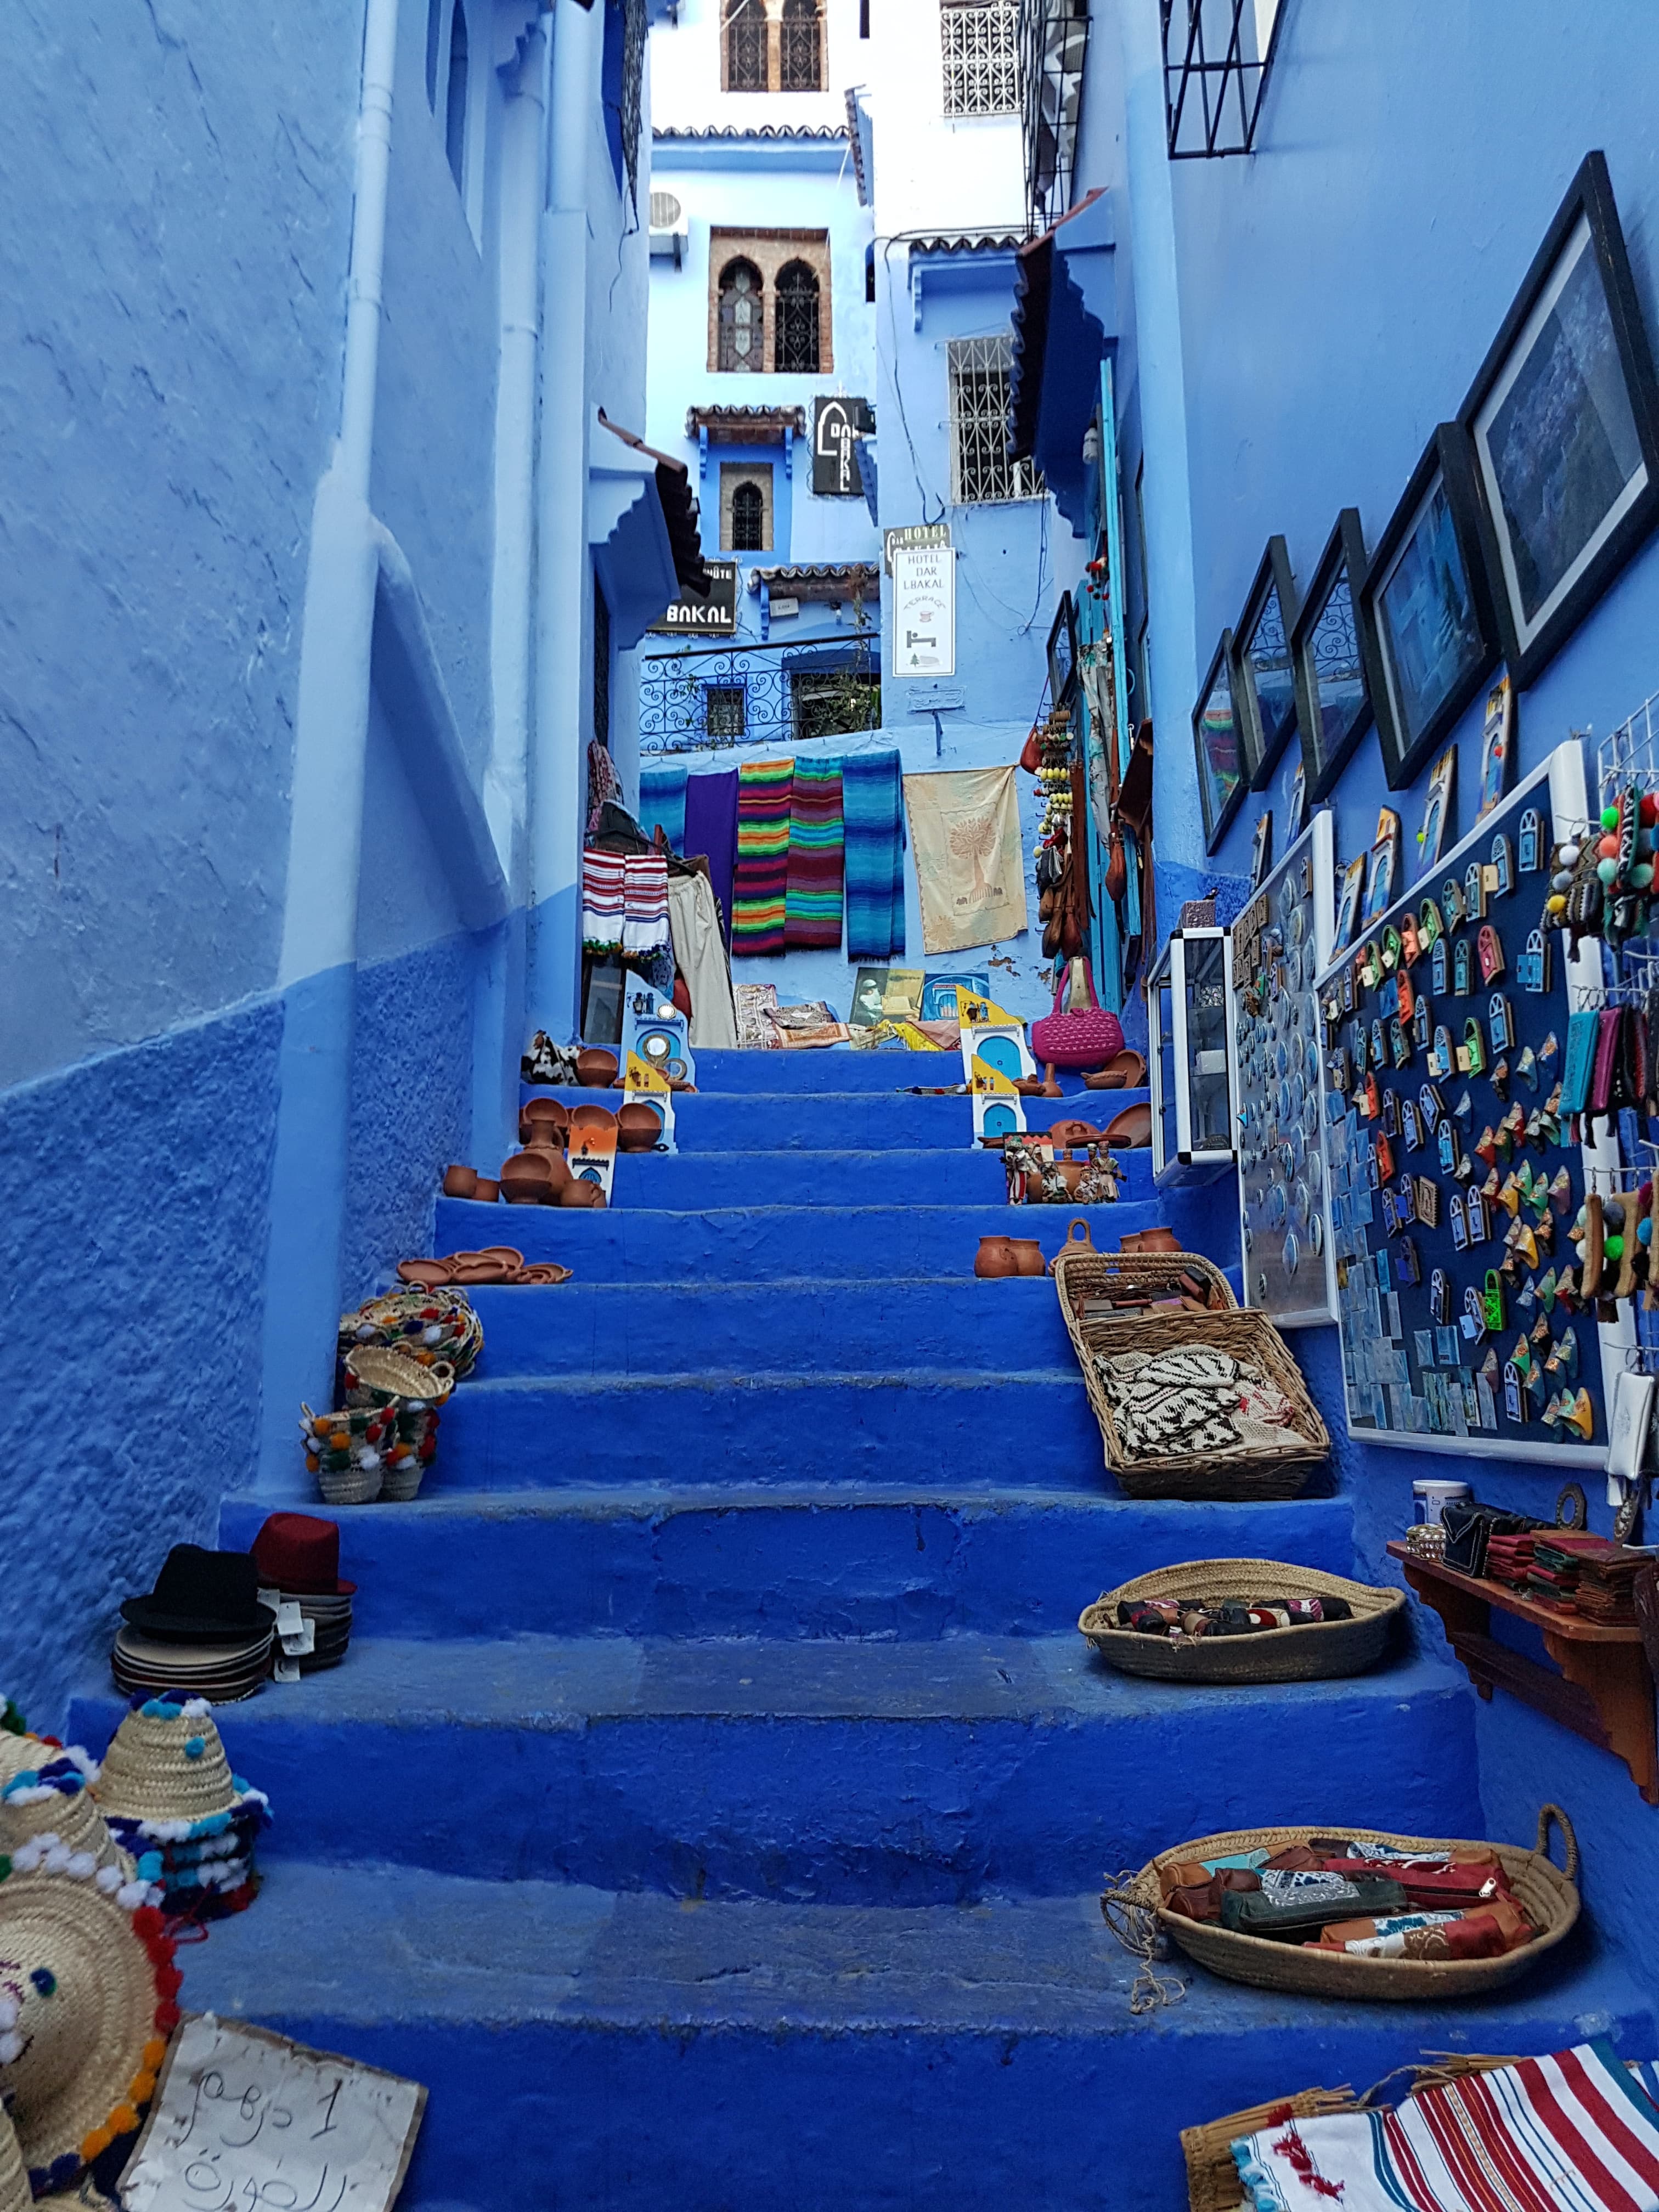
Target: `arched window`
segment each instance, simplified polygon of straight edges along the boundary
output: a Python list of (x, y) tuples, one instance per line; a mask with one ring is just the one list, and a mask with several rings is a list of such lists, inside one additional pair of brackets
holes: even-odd
[(817, 373), (819, 368), (819, 286), (817, 276), (804, 262), (792, 261), (782, 267), (776, 280), (776, 324), (775, 337), (775, 368), (779, 372)]
[(758, 270), (747, 260), (737, 259), (721, 271), (719, 308), (719, 366), (721, 370), (761, 372), (763, 368), (763, 313), (761, 278)]
[(768, 27), (763, 0), (725, 0), (726, 88), (733, 91), (768, 91)]
[(458, 190), (463, 187), (465, 142), (468, 81), (468, 40), (464, 0), (455, 0), (452, 14), (446, 116), (446, 152)]
[(822, 38), (817, 0), (783, 0), (780, 33), (780, 90), (815, 91), (822, 88)]
[(745, 480), (736, 486), (732, 495), (732, 550), (738, 551), (757, 551), (765, 550), (763, 495), (758, 484)]

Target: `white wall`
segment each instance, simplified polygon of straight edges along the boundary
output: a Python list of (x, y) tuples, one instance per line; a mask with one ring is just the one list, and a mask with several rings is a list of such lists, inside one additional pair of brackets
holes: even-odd
[[(823, 92), (779, 94), (722, 92), (720, 46), (720, 0), (680, 0), (676, 23), (658, 25), (652, 30), (653, 122), (659, 129), (690, 125), (754, 129), (763, 124), (789, 127), (845, 125), (845, 89), (866, 81), (872, 43), (859, 39), (860, 0), (821, 0), (825, 38)], [(901, 6), (921, 4), (921, 0), (898, 0)]]
[(875, 152), (874, 213), (878, 236), (969, 229), (1024, 229), (1024, 203), (1020, 118), (1017, 116), (959, 118), (945, 116), (940, 10), (936, 0), (872, 0), (872, 66), (868, 72)]

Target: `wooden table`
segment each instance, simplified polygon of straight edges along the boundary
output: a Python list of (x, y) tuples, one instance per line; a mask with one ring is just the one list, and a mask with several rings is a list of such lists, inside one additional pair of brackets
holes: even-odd
[[(1401, 1563), (1408, 1585), (1442, 1619), (1449, 1642), (1484, 1699), (1498, 1686), (1625, 1761), (1644, 1799), (1659, 1805), (1659, 1753), (1656, 1749), (1654, 1684), (1637, 1626), (1604, 1626), (1555, 1609), (1489, 1580), (1472, 1577), (1412, 1553), (1402, 1540), (1388, 1545), (1389, 1554)], [(1516, 1652), (1489, 1633), (1492, 1607), (1538, 1627), (1559, 1674)]]

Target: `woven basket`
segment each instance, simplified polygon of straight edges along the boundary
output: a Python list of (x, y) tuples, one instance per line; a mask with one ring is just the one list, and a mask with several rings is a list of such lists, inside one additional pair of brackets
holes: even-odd
[(395, 1346), (428, 1366), (439, 1360), (449, 1363), (458, 1381), (466, 1376), (484, 1342), (482, 1323), (462, 1290), (436, 1287), (404, 1290), (368, 1301), (356, 1312), (342, 1317), (339, 1326), (339, 1351), (343, 1358), (363, 1345)]
[[(1231, 2146), (1233, 2142), (1291, 2118), (1307, 2118), (1371, 2109), (1384, 2084), (1381, 2083), (1360, 2099), (1347, 2086), (1336, 2090), (1313, 2088), (1182, 2130), (1181, 2140), (1187, 2168), (1189, 2212), (1243, 2212), (1244, 2198)], [(1402, 2096), (1466, 2075), (1495, 2070), (1515, 2063), (1514, 2059), (1468, 2054), (1434, 2054), (1428, 2063), (1398, 2069), (1408, 2077)]]
[[(1079, 1616), (1079, 1629), (1115, 1668), (1135, 1675), (1193, 1683), (1269, 1682), (1325, 1679), (1361, 1673), (1382, 1657), (1395, 1621), (1406, 1607), (1404, 1591), (1372, 1586), (1319, 1571), (1256, 1559), (1212, 1559), (1164, 1568), (1133, 1579), (1105, 1593)], [(1352, 1608), (1352, 1619), (1232, 1636), (1186, 1638), (1177, 1643), (1116, 1626), (1118, 1604), (1151, 1598), (1273, 1597), (1341, 1597)]]
[(388, 1407), (378, 1406), (348, 1407), (321, 1417), (302, 1404), (302, 1430), (308, 1470), (315, 1475), (323, 1501), (335, 1505), (371, 1502), (380, 1494), (386, 1456), (397, 1434), (396, 1413)]
[[(1330, 1437), (1294, 1359), (1273, 1325), (1260, 1312), (1237, 1309), (1229, 1291), (1226, 1307), (1205, 1312), (1143, 1313), (1121, 1318), (1080, 1317), (1078, 1309), (1085, 1296), (1126, 1295), (1133, 1288), (1172, 1284), (1181, 1273), (1198, 1273), (1206, 1266), (1189, 1255), (1107, 1255), (1061, 1252), (1054, 1272), (1060, 1307), (1103, 1439), (1107, 1463), (1125, 1492), (1134, 1497), (1213, 1500), (1282, 1499), (1299, 1496), (1310, 1474), (1329, 1458)], [(1198, 1345), (1219, 1350), (1256, 1367), (1290, 1401), (1293, 1418), (1281, 1442), (1229, 1451), (1129, 1458), (1122, 1446), (1109, 1398), (1094, 1364), (1093, 1354), (1147, 1353)]]
[(453, 1392), (455, 1371), (448, 1361), (436, 1360), (426, 1366), (400, 1348), (357, 1345), (343, 1355), (348, 1382), (347, 1403), (355, 1406), (382, 1405), (412, 1400), (433, 1406), (441, 1406)]
[[(1575, 1881), (1579, 1856), (1571, 1825), (1560, 1808), (1547, 1804), (1540, 1813), (1537, 1847), (1532, 1850), (1469, 1839), (1425, 1838), (1341, 1824), (1249, 1829), (1206, 1837), (1158, 1854), (1135, 1879), (1136, 1904), (1152, 1914), (1161, 1932), (1198, 1963), (1225, 1978), (1261, 1987), (1343, 1999), (1421, 2002), (1483, 1995), (1520, 1978), (1563, 1941), (1579, 1917), (1580, 1900)], [(1522, 1948), (1498, 1958), (1456, 1960), (1368, 1958), (1315, 1949), (1235, 1932), (1169, 1912), (1162, 1903), (1158, 1871), (1164, 1864), (1213, 1858), (1265, 1847), (1270, 1853), (1332, 1832), (1406, 1849), (1435, 1851), (1466, 1848), (1494, 1850), (1538, 1935)], [(1556, 1869), (1544, 1851), (1552, 1820), (1562, 1830), (1567, 1870)]]

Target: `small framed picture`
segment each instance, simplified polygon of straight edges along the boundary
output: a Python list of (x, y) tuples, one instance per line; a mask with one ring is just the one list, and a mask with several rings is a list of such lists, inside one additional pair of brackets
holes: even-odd
[(1333, 943), (1333, 952), (1343, 951), (1351, 945), (1359, 921), (1366, 881), (1369, 855), (1363, 854), (1348, 864), (1343, 873)]
[(1291, 630), (1291, 648), (1298, 704), (1297, 714), (1309, 794), (1315, 801), (1326, 797), (1371, 721), (1376, 673), (1374, 643), (1363, 620), (1357, 594), (1366, 568), (1366, 555), (1358, 509), (1343, 509), (1318, 562)]
[(1069, 590), (1063, 592), (1048, 635), (1047, 649), (1051, 708), (1057, 710), (1070, 707), (1077, 687), (1078, 637), (1076, 608)]
[(1252, 789), (1265, 789), (1284, 748), (1297, 727), (1297, 691), (1288, 638), (1298, 609), (1285, 538), (1276, 535), (1269, 539), (1233, 635), (1233, 693), (1243, 754)]
[(1362, 610), (1375, 628), (1381, 684), (1374, 703), (1388, 782), (1393, 789), (1408, 785), (1465, 709), (1497, 659), (1496, 629), (1479, 538), (1472, 455), (1467, 437), (1455, 424), (1440, 424), (1423, 454), (1377, 547), (1361, 594)]
[(1509, 787), (1514, 751), (1515, 698), (1511, 678), (1505, 673), (1488, 695), (1483, 723), (1480, 799), (1476, 819), (1485, 817), (1500, 803)]
[(1193, 716), (1194, 739), (1207, 854), (1213, 854), (1243, 802), (1246, 788), (1231, 690), (1231, 666), (1233, 633), (1224, 630), (1209, 666)]
[(1455, 792), (1457, 758), (1455, 745), (1446, 748), (1435, 765), (1426, 793), (1423, 821), (1417, 836), (1417, 872), (1420, 875), (1436, 866), (1452, 821)]
[(1479, 493), (1477, 522), (1492, 589), (1504, 657), (1517, 687), (1531, 684), (1659, 520), (1659, 388), (1603, 154), (1589, 153), (1573, 179), (1458, 416), (1471, 442)]
[(1364, 914), (1367, 923), (1381, 917), (1393, 902), (1401, 873), (1401, 821), (1398, 813), (1385, 807), (1380, 811), (1376, 831), (1369, 858), (1369, 879)]
[(1271, 870), (1273, 863), (1273, 815), (1271, 810), (1265, 810), (1259, 817), (1255, 826), (1252, 848), (1251, 891), (1259, 890)]

